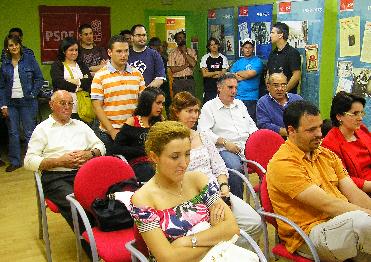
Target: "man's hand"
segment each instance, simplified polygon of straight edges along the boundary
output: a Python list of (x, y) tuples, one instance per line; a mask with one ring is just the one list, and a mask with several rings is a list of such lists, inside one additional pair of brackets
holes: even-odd
[(79, 167), (79, 164), (77, 160), (76, 159), (75, 152), (71, 152), (63, 155), (57, 159), (58, 163), (58, 166), (69, 168), (73, 168), (74, 169)]
[(93, 156), (91, 152), (92, 151), (87, 150), (83, 151), (82, 150), (80, 151), (74, 151), (73, 153), (75, 158), (75, 162), (79, 165), (77, 166), (80, 167), (86, 162), (92, 158)]
[(216, 203), (210, 207), (210, 223), (213, 227), (214, 226), (219, 223), (223, 221), (224, 221), (225, 217), (225, 209), (224, 211), (225, 206), (222, 202), (218, 203), (218, 202)]
[(3, 108), (2, 110), (1, 108), (1, 113), (4, 118), (7, 118), (9, 116), (8, 112), (8, 108)]
[(226, 150), (227, 150), (235, 154), (239, 154), (241, 151), (241, 150), (237, 145), (232, 142), (229, 142), (229, 141), (225, 143), (225, 146)]

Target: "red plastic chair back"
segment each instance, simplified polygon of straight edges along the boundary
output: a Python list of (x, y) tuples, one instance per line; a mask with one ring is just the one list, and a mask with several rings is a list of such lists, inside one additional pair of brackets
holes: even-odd
[[(268, 169), (267, 168), (268, 163), (273, 156), (284, 142), (284, 139), (277, 133), (271, 130), (265, 129), (260, 129), (250, 135), (245, 145), (245, 159), (252, 160), (259, 163), (264, 169)], [(257, 168), (253, 165), (247, 164), (249, 168), (251, 168), (255, 172), (261, 177), (265, 175)]]
[[(266, 176), (264, 176), (262, 180), (262, 182), (260, 186), (260, 194), (261, 202), (262, 206), (266, 212), (274, 213), (272, 203), (271, 205), (271, 200), (270, 200), (268, 191), (267, 186)], [(277, 223), (275, 219), (271, 217), (265, 217), (266, 221), (271, 224), (277, 229)]]
[(98, 197), (103, 199), (107, 191), (110, 186), (123, 180), (134, 177), (134, 173), (129, 164), (116, 157), (108, 156), (100, 156), (92, 159), (83, 165), (77, 173), (74, 183), (74, 189), (75, 197), (79, 202), (83, 208), (90, 211), (91, 203)]

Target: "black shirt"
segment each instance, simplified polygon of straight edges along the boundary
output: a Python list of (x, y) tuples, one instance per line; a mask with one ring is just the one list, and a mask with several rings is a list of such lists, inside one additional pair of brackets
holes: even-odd
[[(296, 49), (292, 47), (287, 43), (285, 47), (280, 51), (276, 48), (270, 53), (267, 64), (268, 69), (270, 74), (275, 73), (282, 72), (286, 76), (288, 81), (290, 80), (293, 74), (292, 72), (297, 70), (301, 70), (301, 58), (300, 54)], [(289, 92), (293, 93), (297, 93), (297, 85)]]

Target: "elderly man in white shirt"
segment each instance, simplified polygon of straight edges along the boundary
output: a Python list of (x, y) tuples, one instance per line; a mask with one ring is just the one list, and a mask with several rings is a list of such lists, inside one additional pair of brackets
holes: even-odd
[[(255, 123), (250, 116), (243, 102), (235, 98), (237, 90), (237, 79), (235, 74), (227, 73), (219, 78), (217, 84), (218, 92), (218, 96), (204, 104), (202, 108), (198, 124), (198, 130), (207, 132), (218, 148), (220, 154), (228, 168), (234, 169), (243, 172), (242, 162), (240, 155), (243, 151), (247, 139), (251, 134), (257, 130)], [(243, 198), (243, 187), (242, 180), (238, 177), (234, 175), (229, 176), (230, 191), (238, 197)]]
[(79, 167), (92, 158), (98, 156), (105, 154), (105, 147), (103, 143), (95, 134), (91, 128), (81, 121), (75, 119), (71, 119), (73, 100), (71, 94), (63, 89), (55, 92), (51, 98), (50, 105), (52, 113), (48, 118), (37, 126), (32, 134), (24, 161), (25, 168), (34, 171), (40, 170), (42, 174), (41, 180), (45, 196), (52, 201), (58, 206), (61, 213), (68, 223), (73, 228), (70, 206), (65, 196), (73, 192), (73, 185), (75, 176)]

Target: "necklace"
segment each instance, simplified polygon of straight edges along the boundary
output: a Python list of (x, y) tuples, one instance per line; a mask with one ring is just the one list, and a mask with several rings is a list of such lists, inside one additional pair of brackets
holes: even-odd
[(175, 193), (165, 188), (164, 188), (161, 186), (160, 185), (155, 178), (155, 183), (159, 188), (167, 193), (178, 197), (182, 197), (183, 191), (183, 186), (181, 181), (180, 193)]

